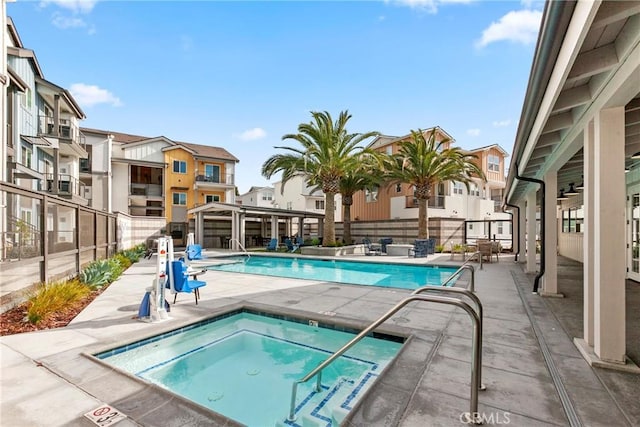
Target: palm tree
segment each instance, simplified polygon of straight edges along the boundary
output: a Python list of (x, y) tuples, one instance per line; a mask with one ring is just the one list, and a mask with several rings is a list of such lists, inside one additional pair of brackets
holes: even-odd
[(340, 181), (340, 193), (342, 197), (343, 215), (343, 226), (344, 240), (346, 244), (352, 244), (351, 231), (351, 207), (353, 203), (353, 196), (356, 192), (368, 189), (370, 190), (380, 185), (383, 181), (383, 175), (378, 172), (384, 169), (383, 158), (380, 153), (369, 149), (366, 149), (357, 154), (360, 158), (357, 167), (347, 172)]
[(415, 187), (415, 196), (418, 202), (418, 238), (429, 238), (427, 203), (431, 195), (431, 187), (438, 182), (449, 181), (462, 182), (469, 190), (469, 184), (474, 176), (486, 181), (486, 177), (479, 166), (474, 163), (475, 155), (466, 154), (458, 147), (443, 149), (443, 145), (449, 141), (448, 138), (436, 143), (436, 128), (433, 128), (426, 139), (423, 130), (411, 131), (411, 139), (400, 142), (399, 152), (390, 157), (387, 173), (390, 184), (407, 183)]
[(338, 119), (334, 122), (328, 112), (311, 112), (313, 121), (298, 125), (298, 134), (287, 134), (282, 137), (283, 140), (291, 139), (301, 144), (302, 148), (284, 147), (274, 147), (286, 151), (286, 154), (276, 154), (266, 160), (262, 166), (262, 174), (268, 179), (277, 172), (282, 172), (282, 189), (288, 180), (296, 176), (304, 176), (308, 185), (320, 188), (325, 194), (325, 214), (323, 238), (323, 245), (335, 245), (335, 196), (340, 190), (340, 182), (347, 172), (356, 168), (358, 163), (358, 158), (355, 154), (363, 150), (358, 145), (367, 138), (377, 135), (377, 132), (359, 133), (352, 134), (347, 132), (346, 125), (351, 116), (346, 110), (341, 112)]

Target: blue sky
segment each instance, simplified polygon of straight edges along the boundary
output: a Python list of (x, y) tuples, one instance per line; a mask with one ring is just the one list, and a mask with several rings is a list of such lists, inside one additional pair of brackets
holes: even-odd
[(437, 0), (312, 2), (308, 1), (192, 1), (19, 1), (7, 4), (7, 14), (12, 17), (25, 47), (34, 50), (47, 80), (69, 89), (88, 116), (82, 126), (154, 137), (162, 135), (175, 140), (223, 147), (240, 159), (236, 172), (236, 184), (242, 194), (251, 186), (272, 184), (260, 175), (261, 164), (283, 144), (282, 135), (296, 132), (299, 124), (310, 120), (310, 111), (328, 111), (335, 117), (345, 108), (353, 115), (348, 128), (350, 132), (378, 131), (388, 135), (406, 135), (413, 129), (441, 126), (464, 148), (474, 148), (497, 143), (511, 153), (528, 78), (543, 6), (542, 2)]

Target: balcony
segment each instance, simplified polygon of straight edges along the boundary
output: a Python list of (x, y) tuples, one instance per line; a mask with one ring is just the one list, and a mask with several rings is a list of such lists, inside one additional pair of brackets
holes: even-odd
[[(432, 208), (445, 209), (445, 195), (432, 195), (428, 200), (428, 208)], [(405, 196), (405, 208), (418, 208), (418, 200), (413, 196)]]
[(43, 137), (54, 138), (57, 140), (57, 147), (55, 141), (51, 141), (54, 148), (58, 148), (61, 154), (72, 155), (78, 157), (87, 157), (85, 138), (77, 125), (69, 119), (63, 118), (59, 118), (57, 127), (56, 129), (54, 118), (51, 116), (40, 115), (38, 123), (38, 135)]
[(85, 194), (85, 184), (72, 176), (67, 174), (58, 174), (58, 185), (56, 190), (54, 186), (54, 174), (44, 174), (44, 179), (39, 182), (39, 191), (45, 191), (63, 197), (75, 199), (77, 197), (82, 198), (86, 203)]
[(131, 183), (130, 186), (129, 195), (134, 196), (157, 197), (163, 197), (163, 186), (158, 184)]
[(234, 186), (234, 174), (227, 174), (225, 175), (196, 175), (195, 180), (195, 184), (196, 188), (201, 187), (213, 187), (222, 185), (223, 186)]

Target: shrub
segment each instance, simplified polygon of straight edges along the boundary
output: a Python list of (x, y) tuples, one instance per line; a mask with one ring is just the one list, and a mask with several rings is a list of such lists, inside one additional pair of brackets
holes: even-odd
[(123, 269), (126, 269), (130, 267), (134, 261), (133, 261), (128, 257), (123, 254), (125, 253), (119, 253), (114, 256), (113, 259), (117, 261)]
[(80, 274), (80, 282), (92, 288), (99, 288), (111, 282), (112, 274), (112, 268), (108, 260), (97, 260), (90, 263)]
[(435, 248), (435, 252), (438, 253), (442, 253), (444, 250), (444, 245), (436, 245)]
[(90, 288), (82, 283), (77, 279), (72, 279), (38, 286), (32, 293), (28, 294), (28, 301), (27, 318), (30, 323), (35, 324), (45, 319), (53, 313), (59, 311), (83, 298), (91, 292)]

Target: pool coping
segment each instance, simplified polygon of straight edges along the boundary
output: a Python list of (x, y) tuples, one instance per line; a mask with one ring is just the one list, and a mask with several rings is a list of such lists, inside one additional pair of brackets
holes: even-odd
[[(249, 312), (270, 315), (288, 320), (295, 319), (301, 323), (310, 320), (318, 321), (318, 326), (355, 333), (365, 329), (372, 322), (339, 316), (243, 301), (230, 304), (216, 308), (213, 312), (196, 319), (187, 319), (179, 324), (168, 322), (165, 327), (159, 329), (150, 334), (149, 332), (132, 334), (123, 339), (106, 344), (102, 343), (88, 346), (80, 352), (81, 359), (92, 366), (99, 365), (103, 373), (100, 377), (111, 385), (105, 389), (114, 388), (118, 390), (139, 389), (131, 396), (118, 397), (101, 389), (87, 391), (118, 409), (137, 422), (142, 422), (143, 418), (151, 416), (154, 409), (145, 411), (139, 401), (165, 402), (154, 410), (167, 411), (183, 411), (187, 409), (193, 412), (189, 416), (211, 423), (212, 421), (225, 426), (242, 426), (243, 424), (150, 382), (111, 365), (95, 355), (139, 341), (161, 335), (200, 323), (209, 321), (239, 312)], [(423, 331), (393, 324), (382, 324), (376, 330), (372, 336), (392, 337), (403, 339), (403, 344), (396, 355), (379, 374), (372, 385), (377, 385), (383, 382), (389, 373), (405, 364), (407, 356), (420, 352), (419, 345), (425, 337), (416, 338), (417, 335), (424, 335)], [(369, 387), (360, 397), (345, 419), (351, 418), (375, 387)], [(60, 376), (65, 377), (65, 372), (59, 372)], [(88, 370), (95, 370), (88, 366), (84, 367)], [(143, 393), (143, 398), (139, 398), (139, 393)], [(78, 387), (84, 388), (81, 382)], [(51, 368), (54, 372), (59, 370)]]

